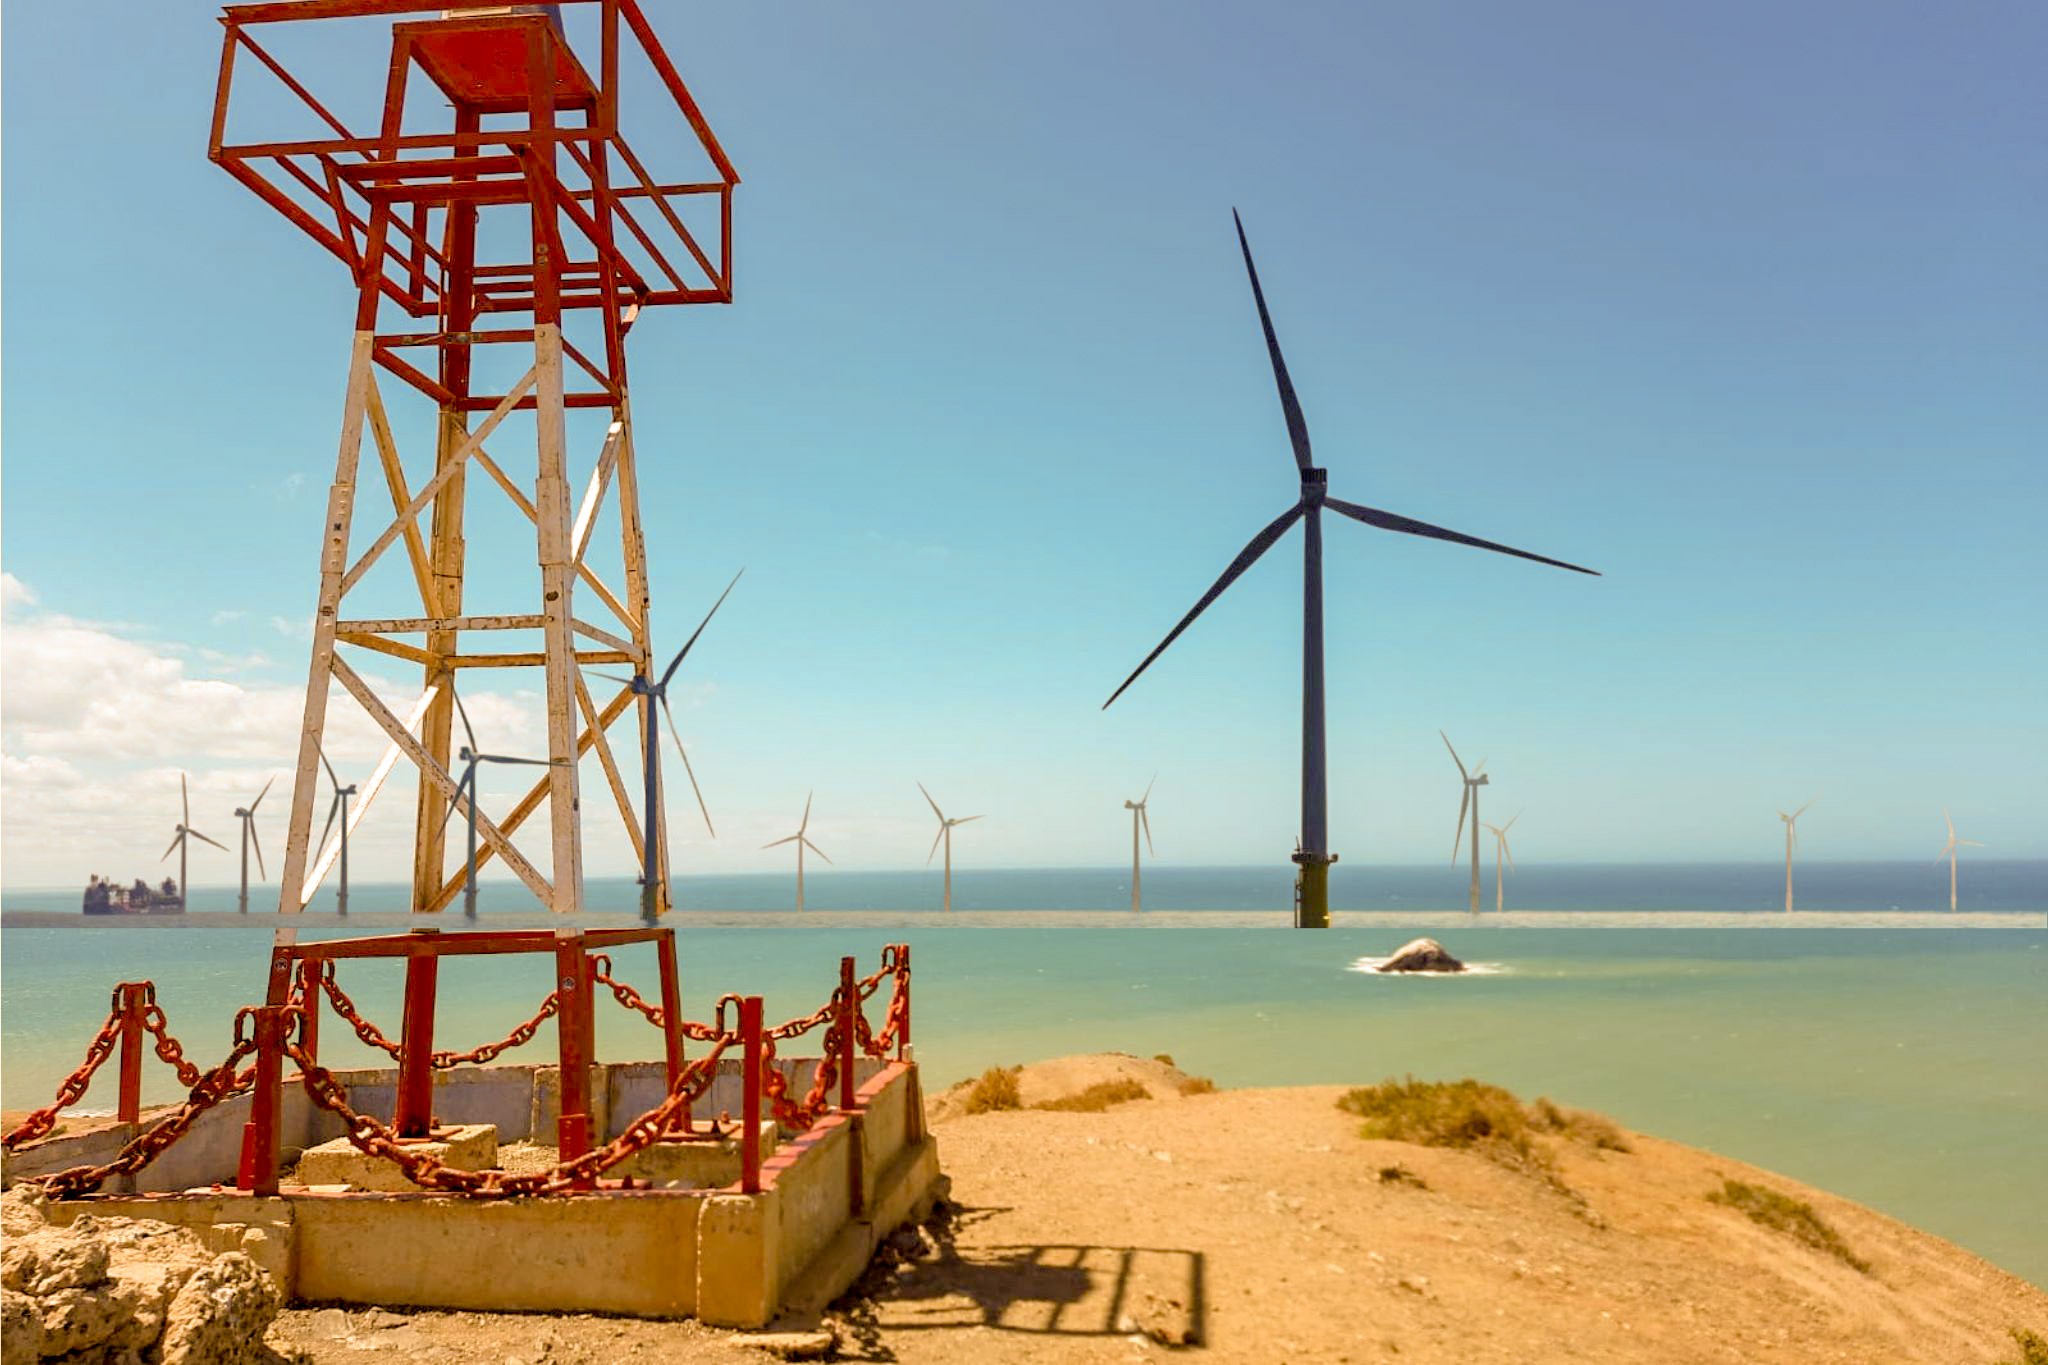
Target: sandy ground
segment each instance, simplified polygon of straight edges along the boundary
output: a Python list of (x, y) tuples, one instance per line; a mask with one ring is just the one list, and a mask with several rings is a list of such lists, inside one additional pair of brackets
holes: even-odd
[[(1692, 1148), (1631, 1134), (1628, 1154), (1558, 1142), (1556, 1179), (1504, 1167), (1472, 1153), (1363, 1139), (1331, 1087), (1179, 1095), (1178, 1073), (1155, 1063), (1111, 1055), (1038, 1064), (1020, 1078), (1027, 1105), (1125, 1074), (1158, 1096), (1090, 1114), (1028, 1110), (965, 1115), (954, 1092), (931, 1105), (952, 1197), (910, 1258), (886, 1254), (834, 1313), (841, 1359), (927, 1363), (1202, 1361), (1225, 1362), (1498, 1362), (1815, 1363), (1985, 1365), (2017, 1358), (2007, 1330), (2021, 1325), (2048, 1336), (2048, 1296), (1945, 1242), (1848, 1202)], [(300, 1308), (279, 1320), (275, 1342), (307, 1350), (318, 1365), (376, 1359), (507, 1365), (769, 1359), (748, 1337), (686, 1323)], [(1871, 1268), (1867, 1275), (1705, 1199), (1730, 1176), (1809, 1200)]]

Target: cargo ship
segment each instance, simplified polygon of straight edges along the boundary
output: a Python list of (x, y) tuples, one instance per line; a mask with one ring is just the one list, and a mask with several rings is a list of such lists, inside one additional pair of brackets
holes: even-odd
[(117, 885), (110, 880), (93, 876), (84, 892), (83, 913), (87, 915), (150, 915), (181, 914), (185, 912), (185, 901), (176, 879), (166, 878), (159, 887), (152, 888), (142, 877), (125, 887)]

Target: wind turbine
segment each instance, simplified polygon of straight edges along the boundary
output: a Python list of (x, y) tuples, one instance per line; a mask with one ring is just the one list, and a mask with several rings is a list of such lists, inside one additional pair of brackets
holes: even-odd
[(1792, 912), (1794, 903), (1792, 869), (1793, 852), (1796, 845), (1796, 820), (1817, 802), (1817, 798), (1802, 806), (1795, 812), (1789, 815), (1782, 811), (1777, 814), (1786, 827), (1786, 875), (1785, 910), (1788, 914)]
[(1153, 781), (1148, 783), (1144, 796), (1134, 802), (1127, 799), (1123, 805), (1133, 813), (1133, 865), (1132, 912), (1137, 913), (1141, 910), (1140, 887), (1139, 833), (1142, 825), (1147, 850), (1157, 855), (1152, 845), (1146, 808), (1150, 792), (1156, 781), (1156, 774)]
[(669, 707), (667, 689), (675, 673), (745, 569), (740, 570), (656, 682), (651, 683), (645, 671), (638, 669), (630, 680), (599, 674), (614, 681), (627, 682), (634, 694), (648, 698), (642, 707), (644, 715), (644, 823), (641, 907), (643, 919), (651, 923), (663, 912), (660, 888), (666, 862), (658, 818), (660, 791), (658, 732), (655, 712), (658, 705), (677, 747), (709, 833), (716, 838), (708, 812)]
[(349, 835), (348, 802), (357, 792), (357, 786), (352, 783), (345, 787), (340, 783), (322, 748), (318, 752), (334, 789), (328, 818), (319, 842), (322, 848), (333, 829), (337, 813), (341, 820), (339, 852), (339, 875), (337, 899), (337, 913), (344, 916), (348, 913), (348, 843)]
[(248, 913), (248, 864), (250, 849), (254, 844), (259, 870), (259, 878), (267, 877), (254, 825), (255, 811), (275, 780), (275, 774), (247, 807), (235, 809), (234, 814), (242, 823), (239, 911), (243, 914)]
[(980, 815), (951, 819), (945, 816), (927, 790), (918, 782), (918, 786), (940, 822), (940, 828), (927, 859), (928, 867), (942, 840), (945, 848), (944, 910), (951, 913), (951, 832), (952, 828), (984, 817)]
[(1979, 841), (1958, 838), (1949, 811), (1945, 807), (1943, 812), (1948, 834), (1947, 843), (1935, 860), (1937, 866), (1944, 856), (1949, 860), (1951, 873), (1950, 884), (1950, 908), (1952, 913), (1957, 910), (1956, 865), (1958, 846), (1984, 847)]
[(1520, 811), (1503, 826), (1486, 825), (1487, 829), (1492, 832), (1496, 840), (1496, 914), (1503, 911), (1503, 885), (1502, 860), (1505, 856), (1507, 868), (1514, 869), (1514, 863), (1511, 851), (1508, 846), (1507, 832), (1519, 818)]
[[(476, 877), (476, 817), (477, 793), (475, 778), (478, 766), (485, 762), (521, 766), (552, 766), (551, 761), (482, 753), (477, 750), (474, 732), (458, 693), (452, 693), (468, 742), (460, 748), (457, 756), (465, 765), (448, 813), (443, 819), (442, 828), (458, 804), (465, 808), (467, 829), (464, 899), (464, 913), (467, 918), (475, 919), (477, 894)], [(344, 824), (343, 865), (343, 885), (345, 895), (346, 845)]]
[(806, 831), (814, 793), (807, 793), (806, 803), (799, 830), (791, 836), (763, 845), (764, 849), (792, 842), (797, 844), (796, 910), (800, 913), (804, 910), (804, 875), (803, 871), (804, 851), (807, 847), (830, 864), (832, 859), (808, 839)]
[(228, 851), (225, 846), (189, 826), (189, 799), (186, 777), (181, 771), (180, 779), (182, 819), (175, 827), (174, 837), (159, 861), (166, 860), (172, 851), (178, 852), (180, 858), (179, 879), (179, 894), (181, 902), (189, 909), (189, 888), (187, 880), (187, 855), (189, 838), (197, 838), (224, 851)]
[(1305, 525), (1303, 632), (1301, 835), (1293, 860), (1299, 868), (1296, 927), (1328, 927), (1328, 867), (1337, 857), (1328, 851), (1327, 784), (1323, 644), (1321, 514), (1325, 507), (1369, 526), (1471, 546), (1587, 574), (1596, 572), (1395, 514), (1327, 497), (1327, 471), (1314, 465), (1305, 420), (1285, 366), (1241, 223), (1237, 220), (1237, 233), (1261, 322), (1297, 469), (1300, 490), (1297, 502), (1256, 534), (1197, 603), (1103, 705), (1105, 710), (1219, 596), (1299, 520)]
[(1455, 864), (1464, 833), (1466, 811), (1469, 805), (1472, 818), (1471, 851), (1471, 877), (1469, 897), (1469, 912), (1475, 916), (1479, 913), (1481, 892), (1479, 858), (1479, 787), (1490, 784), (1490, 779), (1483, 771), (1486, 760), (1482, 760), (1468, 773), (1444, 732), (1439, 732), (1459, 769), (1463, 783), (1460, 808), (1451, 861)]

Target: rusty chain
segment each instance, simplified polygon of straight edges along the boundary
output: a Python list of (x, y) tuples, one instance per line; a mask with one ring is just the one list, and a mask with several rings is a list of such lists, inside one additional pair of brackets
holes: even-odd
[(238, 1064), (258, 1051), (253, 1036), (243, 1037), (244, 1023), (255, 1016), (256, 1010), (247, 1007), (236, 1014), (233, 1047), (225, 1060), (202, 1075), (179, 1108), (141, 1133), (125, 1145), (114, 1160), (101, 1166), (76, 1166), (44, 1176), (25, 1178), (24, 1183), (39, 1184), (53, 1199), (86, 1194), (100, 1187), (109, 1177), (139, 1171), (185, 1134), (199, 1115), (253, 1084), (254, 1067), (238, 1072)]
[[(488, 1063), (504, 1052), (531, 1042), (542, 1023), (560, 1013), (561, 993), (557, 990), (544, 999), (538, 1012), (513, 1030), (505, 1039), (465, 1051), (437, 1050), (431, 1054), (430, 1067), (445, 1071), (460, 1065)], [(402, 1048), (363, 1016), (335, 980), (331, 962), (320, 975), (320, 985), (336, 1012), (364, 1044), (386, 1053), (395, 1059), (402, 1059)]]
[(189, 1089), (199, 1084), (203, 1074), (198, 1066), (187, 1060), (180, 1042), (169, 1033), (165, 1011), (156, 1003), (153, 983), (143, 983), (146, 991), (146, 1000), (142, 1015), (142, 1026), (155, 1038), (154, 1049), (158, 1057), (173, 1068), (181, 1085)]
[(597, 1178), (601, 1173), (661, 1139), (712, 1086), (724, 1050), (738, 1039), (734, 1034), (719, 1036), (710, 1052), (687, 1065), (662, 1102), (633, 1120), (614, 1141), (543, 1172), (513, 1174), (501, 1170), (473, 1171), (456, 1168), (399, 1141), (391, 1129), (374, 1117), (356, 1112), (349, 1104), (346, 1089), (288, 1034), (284, 1051), (299, 1065), (305, 1087), (313, 1102), (343, 1120), (349, 1142), (367, 1155), (393, 1162), (416, 1186), (474, 1198), (498, 1198), (562, 1193)]
[(0, 1143), (7, 1150), (45, 1135), (53, 1129), (61, 1111), (76, 1103), (87, 1093), (93, 1076), (111, 1054), (120, 1037), (123, 1024), (120, 1000), (121, 988), (116, 986), (109, 1015), (87, 1048), (84, 1060), (59, 1086), (53, 1103), (30, 1114), (23, 1123), (7, 1133)]

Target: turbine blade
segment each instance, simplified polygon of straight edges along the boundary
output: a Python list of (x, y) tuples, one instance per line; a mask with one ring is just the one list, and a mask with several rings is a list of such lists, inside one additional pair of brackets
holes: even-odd
[(634, 685), (636, 679), (623, 677), (593, 670), (589, 670), (588, 675), (600, 678), (630, 687)]
[(1515, 816), (1510, 819), (1503, 828), (1503, 834), (1507, 830), (1512, 828), (1513, 824), (1518, 820), (1522, 812), (1518, 811)]
[(1103, 705), (1105, 711), (1188, 627), (1213, 602), (1304, 514), (1304, 505), (1298, 502), (1256, 534), (1197, 603), (1126, 679)]
[(807, 830), (808, 818), (811, 811), (814, 794), (814, 790), (807, 793), (806, 805), (804, 811), (799, 830), (800, 834)]
[(1459, 768), (1462, 778), (1469, 778), (1469, 773), (1457, 755), (1446, 734), (1440, 729), (1439, 733), (1452, 757)]
[(1795, 821), (1801, 815), (1817, 803), (1817, 798), (1803, 805), (1792, 817)]
[(1466, 812), (1472, 795), (1468, 784), (1461, 793), (1461, 804), (1456, 829), (1454, 833), (1454, 845), (1450, 861), (1455, 864), (1462, 841)]
[(1983, 842), (1967, 839), (1958, 840), (1959, 845), (1964, 846), (1984, 847), (1986, 846)]
[(1141, 798), (1139, 804), (1141, 809), (1149, 799), (1150, 793), (1156, 783), (1156, 772), (1152, 780), (1150, 780), (1144, 794)]
[(942, 823), (927, 857), (927, 866), (929, 867), (938, 850), (940, 842), (945, 836), (947, 827)]
[(951, 821), (950, 823), (955, 826), (983, 818), (983, 815), (974, 815), (976, 816), (965, 817)]
[(802, 841), (806, 847), (830, 864), (832, 861), (819, 847), (805, 837)]
[(771, 848), (796, 841), (802, 837), (799, 835), (793, 835), (762, 845), (763, 849)]
[(276, 774), (273, 773), (255, 800), (250, 804), (249, 809), (252, 815), (264, 797), (274, 784)]
[(1145, 809), (1141, 803), (1138, 812), (1140, 823), (1145, 836), (1148, 853), (1156, 857), (1156, 850), (1153, 845), (1152, 837), (1149, 830), (1149, 821)]
[(329, 776), (331, 785), (339, 789), (340, 784), (333, 768), (324, 751), (324, 745), (315, 745), (322, 764)]
[(331, 832), (335, 818), (339, 810), (342, 799), (338, 789), (330, 803), (329, 815), (323, 829), (322, 836), (318, 842), (320, 847), (324, 847)]
[(937, 806), (935, 801), (919, 781), (918, 784), (919, 790), (924, 794), (936, 817), (943, 823), (945, 819), (943, 813)]
[(223, 851), (229, 851), (226, 846), (196, 830), (189, 830), (189, 834)]
[(1510, 870), (1516, 870), (1511, 848), (1503, 833), (1501, 842), (1503, 851), (1506, 856), (1506, 861)]
[(458, 692), (451, 685), (450, 694), (454, 701), (463, 725), (469, 748), (474, 753), (479, 748), (472, 726)]
[[(472, 765), (465, 768), (464, 776), (458, 783), (455, 793), (435, 832), (435, 838), (439, 839), (456, 812), (460, 807), (466, 793), (470, 793), (470, 800), (474, 800), (472, 789), (475, 769)], [(325, 845), (324, 834), (320, 844)]]
[(252, 846), (255, 852), (259, 866), (259, 880), (266, 880), (267, 876), (259, 838), (253, 819), (249, 823), (249, 831)]
[(1592, 576), (1601, 576), (1598, 571), (1453, 531), (1414, 519), (1350, 503), (1334, 498), (1326, 498), (1326, 505), (1331, 509), (1363, 523), (1383, 529), (1452, 542), (1517, 557)]
[(1270, 317), (1239, 214), (1233, 208), (1233, 218), (1254, 296), (1275, 377), (1295, 459), (1299, 470), (1305, 472), (1313, 465), (1305, 422)]
[(180, 775), (181, 793), (181, 804), (183, 811), (181, 824), (189, 825), (190, 820), (189, 807), (189, 797), (186, 776), (182, 771)]
[(1944, 820), (1951, 839), (1955, 838), (1955, 831), (1950, 813), (1947, 808), (1943, 809)]
[(554, 766), (552, 760), (544, 760), (489, 754), (472, 753), (476, 761), (510, 765), (535, 766)]
[(743, 569), (736, 574), (697, 628), (687, 640), (664, 672), (656, 690), (665, 689), (676, 670), (739, 580)]
[(696, 780), (685, 749), (674, 722), (665, 693), (660, 698), (663, 715), (667, 723), (673, 740), (683, 761), (687, 777), (700, 807), (700, 812), (706, 824), (707, 832), (715, 839), (715, 831), (708, 813), (708, 809)]
[(171, 852), (175, 851), (184, 834), (183, 828), (181, 827), (178, 834), (176, 834), (164, 854), (160, 856), (160, 862), (168, 858)]

